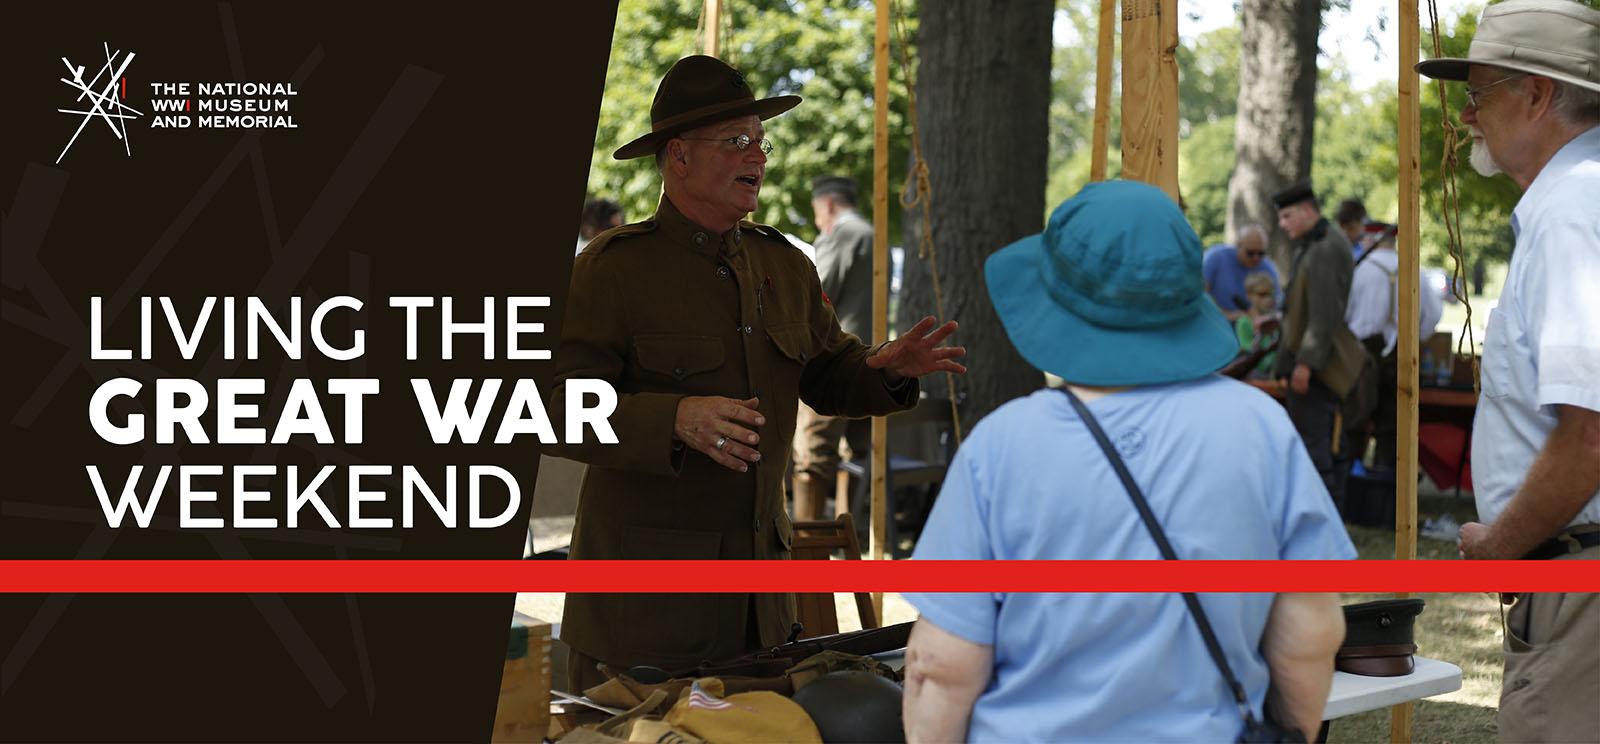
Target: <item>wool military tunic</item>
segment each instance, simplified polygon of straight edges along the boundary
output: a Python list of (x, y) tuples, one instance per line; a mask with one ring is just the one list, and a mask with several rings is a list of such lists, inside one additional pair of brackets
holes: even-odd
[[(551, 406), (553, 416), (564, 410), (565, 382), (578, 377), (610, 381), (619, 395), (611, 420), (618, 444), (559, 445), (549, 453), (587, 462), (571, 550), (572, 559), (784, 559), (790, 556), (792, 526), (785, 510), (783, 483), (799, 398), (826, 415), (883, 415), (913, 406), (919, 393), (915, 378), (889, 385), (882, 371), (865, 366), (873, 350), (840, 329), (832, 308), (824, 301), (815, 267), (774, 228), (744, 221), (720, 236), (693, 223), (663, 197), (654, 219), (601, 233), (575, 260)], [(569, 594), (566, 600), (561, 635), (573, 648), (614, 666), (648, 664), (672, 670), (749, 651), (753, 640), (766, 647), (786, 640), (795, 614), (792, 594)], [(767, 424), (759, 428), (761, 460), (742, 474), (673, 439), (678, 400), (687, 396), (756, 397)]]
[(1354, 261), (1348, 240), (1340, 231), (1332, 229), (1327, 219), (1321, 219), (1308, 233), (1295, 243), (1287, 295), (1282, 343), (1277, 359), (1277, 375), (1288, 377), (1297, 364), (1307, 364), (1316, 378), (1342, 398), (1361, 374), (1365, 351), (1345, 324), (1345, 314), (1352, 278)]

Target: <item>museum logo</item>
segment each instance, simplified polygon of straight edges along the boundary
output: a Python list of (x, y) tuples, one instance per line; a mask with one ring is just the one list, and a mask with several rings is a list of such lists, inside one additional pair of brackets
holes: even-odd
[(58, 165), (88, 126), (95, 120), (103, 121), (115, 137), (123, 143), (125, 153), (131, 157), (131, 144), (128, 134), (127, 122), (143, 113), (124, 104), (127, 94), (127, 81), (124, 76), (136, 53), (111, 50), (108, 44), (103, 44), (105, 61), (90, 80), (83, 80), (88, 65), (76, 65), (66, 57), (61, 57), (71, 78), (59, 78), (74, 94), (72, 105), (78, 108), (57, 108), (58, 112), (79, 118), (78, 125), (54, 162)]
[[(73, 97), (71, 105), (57, 108), (60, 113), (75, 117), (78, 125), (54, 162), (58, 165), (88, 128), (98, 128), (94, 121), (102, 121), (131, 158), (130, 123), (141, 119), (149, 130), (222, 130), (299, 129), (294, 114), (294, 103), (299, 93), (292, 81), (157, 81), (131, 85), (126, 75), (135, 53), (111, 49), (108, 43), (102, 43), (105, 61), (90, 79), (85, 80), (89, 65), (76, 65), (67, 56), (62, 58), (70, 77), (59, 78)], [(128, 105), (130, 95), (145, 98), (144, 111)]]

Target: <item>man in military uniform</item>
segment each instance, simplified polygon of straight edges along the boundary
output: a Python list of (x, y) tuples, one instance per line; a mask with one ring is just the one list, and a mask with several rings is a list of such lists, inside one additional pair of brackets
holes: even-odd
[[(550, 410), (563, 412), (568, 379), (606, 379), (619, 394), (610, 422), (620, 442), (558, 446), (551, 453), (587, 463), (570, 554), (573, 559), (788, 559), (793, 529), (784, 508), (782, 481), (799, 399), (827, 415), (883, 415), (915, 405), (920, 375), (943, 371), (962, 372), (960, 348), (938, 346), (956, 327), (928, 317), (895, 341), (873, 349), (841, 331), (811, 263), (774, 228), (742, 219), (756, 208), (770, 147), (761, 122), (800, 103), (795, 95), (756, 100), (740, 73), (717, 59), (697, 55), (681, 60), (663, 77), (651, 109), (652, 131), (615, 151), (618, 160), (655, 155), (664, 193), (654, 218), (601, 233), (575, 261)], [(603, 681), (595, 662), (621, 669), (642, 664), (674, 671), (786, 641), (795, 615), (793, 597), (787, 594), (570, 594), (566, 600), (561, 637), (571, 648), (568, 684), (577, 691)]]
[(1353, 388), (1363, 368), (1365, 352), (1344, 323), (1353, 270), (1352, 250), (1348, 239), (1322, 216), (1310, 184), (1298, 184), (1273, 196), (1280, 226), (1294, 242), (1285, 309), (1285, 325), (1277, 361), (1277, 377), (1289, 379), (1285, 406), (1336, 506), (1343, 510), (1343, 494), (1348, 465), (1333, 452), (1337, 414), (1343, 397)]
[[(872, 225), (856, 212), (856, 182), (846, 177), (830, 176), (814, 179), (812, 202), (814, 221), (820, 233), (815, 243), (817, 268), (824, 297), (834, 309), (842, 330), (863, 339), (871, 339), (873, 302), (872, 263), (874, 233)], [(821, 415), (801, 403), (794, 449), (794, 519), (803, 520), (821, 519), (828, 492), (832, 492), (841, 458), (839, 447), (841, 438), (847, 441), (853, 458), (869, 452), (871, 431), (870, 420)], [(866, 525), (861, 514), (857, 515), (858, 525)]]

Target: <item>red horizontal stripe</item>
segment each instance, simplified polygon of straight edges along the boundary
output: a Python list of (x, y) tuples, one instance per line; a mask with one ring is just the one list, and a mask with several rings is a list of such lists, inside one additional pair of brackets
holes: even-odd
[(731, 561), (316, 560), (294, 561), (252, 560), (17, 560), (0, 562), (0, 593), (455, 593), (544, 592), (843, 592), (850, 591), (921, 592), (1294, 591), (1388, 592), (1535, 591), (1600, 591), (1600, 571), (1589, 561)]

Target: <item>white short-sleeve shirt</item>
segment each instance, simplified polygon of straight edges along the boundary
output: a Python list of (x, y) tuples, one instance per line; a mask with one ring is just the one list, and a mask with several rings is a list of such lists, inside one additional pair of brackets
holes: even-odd
[[(1579, 135), (1558, 151), (1535, 178), (1513, 211), (1512, 226), (1517, 241), (1499, 306), (1490, 314), (1483, 355), (1482, 392), (1476, 413), (1473, 438), (1473, 473), (1479, 517), (1489, 523), (1497, 518), (1522, 485), (1531, 466), (1557, 422), (1554, 405), (1567, 405), (1600, 412), (1600, 196), (1600, 126)], [(1570, 524), (1600, 523), (1600, 494), (1598, 490)]]

